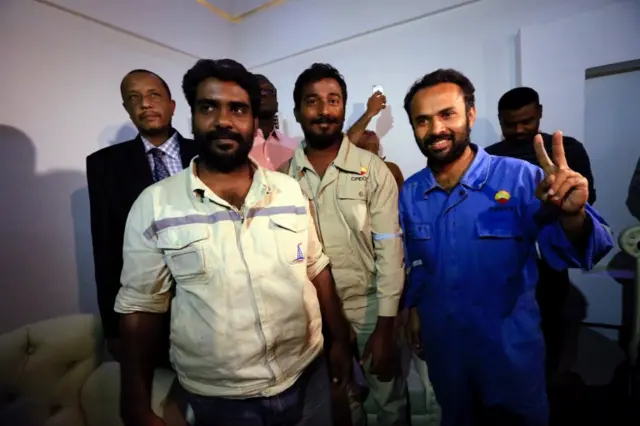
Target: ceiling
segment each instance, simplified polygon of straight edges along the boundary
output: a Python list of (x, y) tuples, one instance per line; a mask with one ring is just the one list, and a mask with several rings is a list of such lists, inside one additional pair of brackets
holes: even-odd
[(213, 13), (232, 23), (238, 23), (250, 16), (279, 5), (287, 0), (194, 0)]

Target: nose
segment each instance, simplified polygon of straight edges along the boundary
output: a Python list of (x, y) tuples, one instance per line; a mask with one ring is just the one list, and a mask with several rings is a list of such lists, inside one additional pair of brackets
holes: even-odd
[(440, 119), (436, 118), (434, 118), (431, 128), (431, 132), (433, 135), (437, 135), (445, 132), (446, 129), (444, 125)]
[(525, 126), (521, 124), (517, 124), (516, 127), (516, 134), (521, 134), (526, 133), (526, 128)]
[(152, 103), (151, 98), (148, 96), (144, 96), (142, 97), (141, 106), (142, 108), (147, 109), (151, 107)]
[(231, 113), (225, 108), (220, 108), (216, 117), (215, 116), (215, 121), (214, 121), (217, 127), (228, 128), (232, 128)]

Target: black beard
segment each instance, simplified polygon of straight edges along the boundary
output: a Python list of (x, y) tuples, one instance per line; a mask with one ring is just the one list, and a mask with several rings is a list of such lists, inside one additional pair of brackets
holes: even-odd
[[(238, 133), (229, 131), (223, 129), (219, 129), (214, 131), (201, 133), (194, 133), (194, 140), (197, 145), (199, 160), (206, 169), (219, 171), (223, 173), (229, 173), (245, 165), (249, 162), (249, 154), (253, 146), (253, 138), (246, 139)], [(231, 139), (238, 143), (236, 150), (228, 153), (220, 153), (212, 149), (212, 145), (219, 139)]]
[(305, 137), (305, 142), (310, 146), (315, 149), (321, 150), (326, 149), (335, 144), (341, 143), (343, 138), (343, 134), (342, 130), (344, 125), (344, 119), (340, 119), (333, 117), (325, 116), (321, 116), (311, 121), (310, 125), (324, 123), (335, 124), (339, 124), (338, 130), (332, 133), (315, 133), (307, 129), (303, 128), (303, 132)]
[[(470, 128), (468, 122), (467, 123), (463, 137), (459, 137), (454, 133), (443, 135), (434, 135), (426, 139), (421, 143), (417, 140), (419, 149), (427, 159), (430, 166), (443, 166), (454, 162), (460, 158), (470, 144)], [(444, 157), (440, 157), (429, 151), (428, 146), (442, 140), (452, 140), (452, 148)]]

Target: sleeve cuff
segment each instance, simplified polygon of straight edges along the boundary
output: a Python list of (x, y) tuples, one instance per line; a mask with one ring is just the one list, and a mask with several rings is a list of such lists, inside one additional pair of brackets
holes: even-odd
[(395, 297), (391, 298), (386, 297), (378, 300), (378, 316), (385, 317), (393, 317), (397, 315), (399, 302), (399, 297)]
[(122, 314), (129, 314), (139, 312), (155, 313), (162, 314), (168, 311), (170, 303), (170, 294), (168, 293), (153, 295), (142, 294), (129, 288), (122, 287), (117, 295), (114, 308), (115, 312)]
[(311, 265), (307, 265), (307, 275), (310, 281), (314, 279), (330, 264), (330, 260), (326, 254), (322, 253), (320, 257)]

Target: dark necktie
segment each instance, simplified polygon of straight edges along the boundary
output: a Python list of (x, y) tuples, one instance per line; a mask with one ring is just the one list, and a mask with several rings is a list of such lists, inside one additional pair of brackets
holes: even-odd
[(154, 148), (149, 151), (152, 155), (153, 159), (153, 178), (156, 183), (170, 176), (170, 174), (163, 160), (164, 152), (158, 148)]

